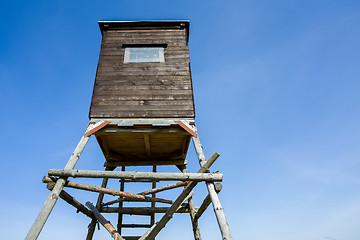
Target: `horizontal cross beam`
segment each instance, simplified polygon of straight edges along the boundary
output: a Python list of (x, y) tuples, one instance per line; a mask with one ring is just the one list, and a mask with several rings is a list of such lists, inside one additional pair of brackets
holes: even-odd
[(170, 173), (146, 172), (136, 172), (114, 171), (103, 171), (81, 170), (74, 170), (54, 169), (50, 169), (47, 173), (51, 176), (67, 177), (96, 178), (104, 178), (127, 179), (146, 179), (166, 181), (205, 181), (218, 182), (222, 181), (223, 177), (221, 173)]
[[(170, 204), (173, 204), (173, 201), (164, 199), (158, 198), (147, 197), (142, 195), (125, 192), (96, 186), (80, 183), (69, 181), (65, 182), (65, 187), (69, 187), (71, 188), (90, 191), (94, 192), (98, 192), (104, 194), (123, 197), (132, 199), (136, 199), (141, 201), (150, 202), (158, 202)], [(52, 183), (53, 179), (49, 177), (45, 176), (42, 181), (45, 183)], [(53, 180), (56, 181), (57, 179)]]

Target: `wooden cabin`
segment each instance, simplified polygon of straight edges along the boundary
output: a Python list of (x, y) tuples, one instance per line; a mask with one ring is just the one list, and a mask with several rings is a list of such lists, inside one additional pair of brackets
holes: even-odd
[(139, 163), (139, 161), (161, 162), (165, 160), (180, 161), (185, 159), (190, 139), (190, 134), (176, 124), (176, 120), (184, 120), (193, 125), (195, 114), (188, 43), (189, 37), (189, 21), (137, 21), (133, 22), (113, 21), (101, 21), (99, 24), (102, 35), (101, 47), (90, 110), (89, 117), (91, 121), (109, 120), (111, 124), (95, 134), (107, 161), (125, 162), (129, 165)]

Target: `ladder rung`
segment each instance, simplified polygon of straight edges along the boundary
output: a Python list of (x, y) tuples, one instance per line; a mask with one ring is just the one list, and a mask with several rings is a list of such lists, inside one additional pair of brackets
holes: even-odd
[(123, 236), (124, 239), (129, 240), (137, 240), (142, 236)]
[(147, 224), (122, 224), (121, 227), (126, 228), (149, 228), (153, 225)]
[[(138, 182), (151, 183), (155, 180), (138, 179), (132, 179), (134, 180), (129, 179), (125, 179), (124, 182), (135, 182), (133, 183)], [(158, 182), (160, 181), (155, 181)]]

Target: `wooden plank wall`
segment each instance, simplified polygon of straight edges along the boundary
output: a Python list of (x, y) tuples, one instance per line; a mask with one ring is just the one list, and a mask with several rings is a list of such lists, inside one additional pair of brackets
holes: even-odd
[[(172, 117), (185, 118), (195, 118), (192, 83), (191, 80), (189, 51), (187, 43), (186, 28), (172, 28), (166, 29), (162, 28), (156, 29), (149, 29), (120, 29), (103, 31), (103, 35), (100, 54), (94, 88), (89, 117), (92, 118), (168, 118)], [(164, 50), (165, 58), (165, 63), (124, 63), (124, 53), (125, 49), (123, 46), (130, 44), (167, 44)]]

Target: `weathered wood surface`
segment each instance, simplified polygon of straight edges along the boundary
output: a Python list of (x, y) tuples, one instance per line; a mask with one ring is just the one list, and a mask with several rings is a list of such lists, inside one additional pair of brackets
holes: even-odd
[(100, 121), (95, 123), (92, 128), (85, 132), (84, 136), (86, 137), (91, 135), (97, 131), (104, 127), (111, 122), (108, 121), (100, 120)]
[[(138, 28), (130, 29), (111, 29), (103, 31), (103, 35), (90, 112), (90, 118), (98, 117), (115, 118), (164, 117), (168, 118), (173, 117), (177, 117), (182, 118), (195, 116), (192, 85), (191, 80), (189, 50), (187, 44), (187, 40), (188, 34), (186, 29), (158, 29), (142, 29)], [(124, 54), (126, 46), (149, 46), (149, 44), (165, 46), (164, 51), (165, 62), (161, 63), (124, 63)]]
[[(149, 229), (139, 240), (153, 240), (157, 235), (165, 226), (172, 217), (173, 215), (187, 197), (195, 186), (197, 185), (197, 182), (192, 181), (187, 185), (175, 201), (174, 203), (164, 215), (157, 223), (155, 223), (153, 228)], [(219, 154), (215, 152), (205, 163), (198, 172), (199, 173), (204, 173), (208, 171), (210, 167), (215, 161), (219, 156)]]
[[(112, 162), (116, 161), (125, 163), (128, 162), (129, 166), (138, 164), (135, 163), (142, 161), (148, 161), (148, 163), (142, 162), (146, 165), (157, 165), (156, 162), (161, 161), (181, 160), (185, 159), (190, 140), (190, 134), (180, 127), (175, 125), (166, 127), (160, 126), (154, 126), (150, 125), (144, 126), (120, 127), (113, 124), (95, 133), (98, 142), (102, 149), (106, 159), (108, 162)], [(145, 135), (148, 135), (148, 137), (145, 142)], [(175, 161), (173, 164), (177, 164)]]
[[(82, 204), (69, 194), (66, 191), (62, 190), (59, 195), (59, 197), (77, 209), (77, 211), (82, 213), (90, 218), (94, 218), (94, 216), (91, 211), (90, 211)], [(51, 182), (53, 181), (48, 177), (46, 177), (50, 180), (47, 185), (47, 189), (51, 190), (50, 191), (54, 188), (55, 184), (55, 182)]]
[[(33, 240), (37, 239), (52, 210), (55, 205), (60, 194), (63, 189), (66, 179), (62, 178), (58, 180), (50, 194), (48, 196), (43, 206), (24, 240)], [(76, 164), (80, 157), (80, 156), (88, 141), (90, 136), (86, 137), (82, 136), (82, 137), (74, 151), (70, 157), (65, 167), (66, 171), (74, 168)], [(88, 129), (94, 124), (89, 124)]]
[[(176, 188), (184, 186), (185, 186), (190, 182), (176, 182), (178, 183), (174, 183), (166, 185), (161, 187), (153, 188), (149, 190), (139, 193), (137, 194), (141, 195), (145, 195), (152, 194)], [(101, 206), (106, 206), (114, 204), (120, 202), (128, 200), (125, 198), (119, 198), (119, 199), (105, 203)]]
[[(148, 207), (121, 207), (123, 208), (115, 207), (104, 207), (100, 209), (100, 212), (105, 213), (119, 213), (123, 214), (140, 215), (150, 215), (154, 213), (165, 213), (171, 208), (167, 207), (154, 207), (156, 208)], [(188, 207), (178, 207), (180, 208), (176, 209), (175, 213), (189, 213), (189, 211)]]
[[(215, 188), (214, 183), (211, 182), (207, 182), (206, 185), (212, 202), (214, 211), (219, 225), (223, 240), (233, 240), (229, 225), (225, 216), (225, 214), (219, 198), (217, 193), (216, 192)], [(201, 145), (199, 137), (192, 137), (193, 142), (198, 158), (200, 166), (204, 166), (207, 162), (204, 154), (202, 145)]]
[[(165, 199), (148, 197), (142, 195), (125, 192), (116, 190), (114, 190), (102, 187), (99, 187), (91, 185), (80, 183), (69, 181), (68, 180), (65, 184), (65, 188), (66, 187), (94, 192), (99, 192), (99, 193), (111, 195), (116, 196), (126, 197), (127, 198), (134, 199), (147, 202), (159, 202), (169, 204), (173, 204), (173, 201)], [(52, 182), (52, 178), (51, 180), (50, 178), (45, 176), (43, 179), (43, 182), (46, 183)]]
[[(155, 213), (150, 216), (150, 222), (151, 226), (150, 227), (155, 223), (156, 217)], [(152, 189), (155, 189), (157, 184), (157, 181), (153, 180), (152, 183)], [(153, 172), (157, 172), (157, 167), (155, 164), (152, 168)], [(152, 208), (155, 208), (156, 206), (156, 202), (152, 202), (151, 205)], [(156, 194), (155, 192), (150, 195), (154, 198), (156, 198)], [(143, 194), (141, 195), (146, 195), (144, 194)]]
[[(130, 119), (132, 118), (125, 119), (111, 118), (106, 119), (110, 122), (109, 126), (113, 126), (114, 125), (120, 127), (126, 127), (143, 126), (166, 127), (175, 126), (179, 125), (175, 122), (180, 119), (174, 118), (142, 118)], [(181, 120), (184, 120), (190, 123), (188, 124), (194, 125), (195, 123), (194, 119), (192, 118), (185, 118)], [(104, 119), (98, 118), (93, 118), (90, 120), (92, 124)]]
[[(196, 211), (194, 202), (192, 197), (189, 197), (188, 199), (188, 203), (190, 212), (190, 216), (192, 224), (193, 231), (194, 237), (195, 240), (201, 240), (201, 236), (199, 227), (198, 222), (198, 221), (195, 217)], [(187, 172), (187, 170), (186, 166), (180, 166), (182, 165), (178, 166), (177, 166), (183, 173)]]
[(100, 213), (96, 207), (90, 202), (87, 202), (86, 205), (93, 213), (96, 218), (105, 228), (111, 235), (115, 240), (125, 240), (125, 239), (121, 237), (121, 236), (115, 229), (110, 222), (105, 219)]
[(128, 179), (146, 179), (166, 181), (213, 181), (217, 182), (222, 181), (223, 175), (220, 173), (206, 173), (202, 172), (194, 173), (168, 173), (160, 172), (162, 173), (144, 172), (126, 172), (118, 171), (110, 172), (104, 171), (82, 170), (71, 170), (55, 169), (51, 169), (47, 172), (50, 176), (69, 177), (94, 178), (103, 178)]
[(122, 224), (121, 227), (124, 228), (149, 228), (153, 225), (147, 224)]
[(197, 137), (198, 136), (196, 132), (193, 130), (191, 125), (185, 121), (183, 120), (179, 120), (177, 121), (176, 121), (179, 125), (180, 126), (189, 133), (193, 136)]
[[(194, 217), (195, 219), (199, 219), (211, 203), (211, 199), (209, 193), (205, 198), (203, 202), (199, 208), (199, 209), (196, 213)], [(216, 183), (215, 185), (215, 189), (216, 193), (218, 193), (220, 192), (222, 188), (222, 184), (220, 183)]]
[(105, 162), (104, 166), (107, 167), (129, 166), (152, 166), (157, 165), (155, 166), (162, 165), (185, 165), (187, 164), (187, 160), (183, 159), (179, 160), (155, 160), (149, 161), (145, 160), (127, 161), (119, 161)]
[[(87, 235), (86, 240), (92, 240), (94, 232), (95, 232), (96, 223), (97, 223), (96, 219), (93, 219), (90, 223), (88, 227), (88, 231)], [(104, 195), (103, 193), (99, 193), (96, 205), (97, 210), (98, 209), (100, 209), (102, 201), (103, 201)], [(101, 185), (102, 188), (106, 188), (108, 182), (108, 178), (104, 178)], [(112, 171), (115, 169), (111, 167), (107, 167), (106, 169), (105, 167), (105, 171)]]
[[(121, 234), (122, 230), (123, 220), (123, 214), (118, 214), (118, 221), (117, 228), (119, 233)], [(120, 191), (124, 192), (125, 190), (125, 181), (126, 180), (122, 179), (118, 182), (120, 182)], [(118, 208), (119, 206), (119, 208), (123, 207), (123, 202), (119, 202)], [(121, 171), (125, 171), (127, 167), (123, 166), (121, 167)], [(122, 198), (121, 196), (120, 198)]]

